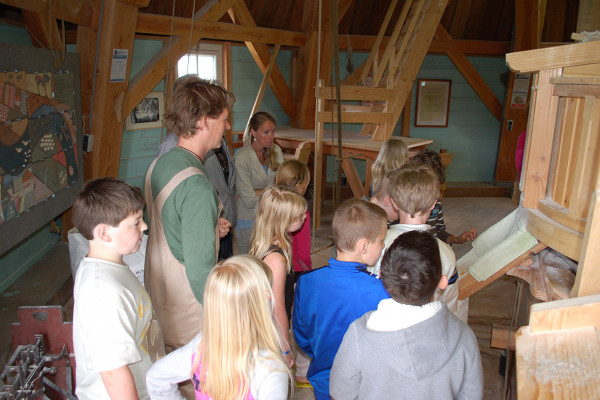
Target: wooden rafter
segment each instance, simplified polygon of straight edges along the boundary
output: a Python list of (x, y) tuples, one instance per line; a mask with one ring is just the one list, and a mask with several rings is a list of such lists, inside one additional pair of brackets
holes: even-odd
[[(94, 2), (90, 0), (63, 0), (60, 7), (57, 6), (55, 13), (56, 18), (63, 19), (68, 22), (78, 25), (87, 27), (92, 25), (93, 21), (94, 7)], [(48, 9), (47, 1), (33, 0), (0, 0), (0, 3), (4, 4), (43, 15), (47, 15)]]
[[(128, 115), (151, 90), (163, 79), (167, 72), (169, 65), (175, 65), (178, 60), (189, 50), (190, 37), (190, 31), (186, 34), (173, 39), (171, 46), (165, 46), (129, 81), (129, 89), (125, 97), (123, 108), (123, 115)], [(195, 14), (194, 19), (202, 21), (218, 21), (237, 0), (212, 0), (207, 3)], [(202, 38), (202, 31), (195, 31), (191, 33), (191, 43), (195, 44)]]
[[(502, 121), (503, 106), (476, 69), (468, 59), (465, 54), (456, 50), (451, 50), (446, 53), (452, 62), (467, 81), (491, 113), (498, 121)], [(447, 41), (452, 40), (450, 35), (440, 23), (436, 32), (436, 36)]]
[(49, 24), (48, 10), (45, 14), (27, 10), (22, 10), (23, 15), (26, 27), (31, 37), (31, 41), (34, 47), (41, 47), (60, 51), (64, 51), (61, 35), (60, 34), (55, 19), (51, 19)]
[[(276, 29), (246, 26), (222, 22), (194, 21), (194, 30), (201, 31), (202, 37), (208, 39), (216, 39), (230, 41), (243, 42), (251, 38), (253, 43), (278, 44), (289, 46), (299, 47), (305, 45), (306, 35), (302, 33)], [(139, 13), (136, 28), (136, 33), (156, 35), (171, 35), (171, 17), (168, 16)], [(174, 17), (173, 22), (173, 35), (178, 36), (189, 34), (191, 23), (189, 18)]]
[(249, 117), (248, 122), (246, 125), (246, 129), (247, 131), (251, 119), (254, 114), (258, 111), (264, 95), (271, 74), (276, 63), (276, 59), (278, 55), (281, 46), (278, 44), (275, 48), (268, 65), (264, 75), (256, 98)]
[[(296, 102), (293, 95), (286, 82), (279, 68), (275, 65), (269, 79), (269, 83), (284, 112), (289, 116), (293, 116), (296, 110)], [(264, 44), (250, 41), (246, 41), (245, 43), (262, 73), (265, 74), (271, 55), (268, 47)], [(235, 22), (250, 27), (257, 27), (246, 5), (243, 1), (236, 1), (228, 12)]]

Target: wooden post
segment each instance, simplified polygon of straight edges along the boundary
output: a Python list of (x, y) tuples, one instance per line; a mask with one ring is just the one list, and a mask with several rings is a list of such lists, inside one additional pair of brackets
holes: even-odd
[[(323, 171), (323, 137), (324, 123), (317, 120), (316, 122), (315, 137), (314, 164), (314, 178), (313, 211), (313, 215), (312, 219), (313, 223), (313, 236), (316, 229), (320, 227), (322, 201)], [(323, 110), (323, 100), (317, 97), (316, 103), (318, 112)], [(318, 80), (316, 93), (318, 93), (318, 88), (322, 87), (324, 83), (323, 80)]]
[(410, 127), (411, 109), (411, 105), (412, 93), (407, 96), (405, 104), (403, 110), (402, 115), (401, 136), (405, 137), (409, 137), (410, 135)]
[[(511, 72), (509, 78), (507, 95), (505, 101), (501, 131), (501, 137), (495, 178), (499, 181), (512, 181), (521, 177), (516, 176), (515, 155), (516, 147), (519, 136), (526, 129), (527, 125), (529, 107), (521, 108), (511, 108), (511, 102), (515, 79), (515, 73)], [(515, 29), (514, 52), (539, 48), (539, 38), (543, 24), (543, 17), (540, 6), (545, 9), (545, 2), (538, 2), (538, 0), (520, 0), (515, 3)], [(511, 130), (508, 129), (508, 121), (512, 121)], [(530, 79), (530, 88), (533, 81), (533, 75)], [(530, 98), (530, 90), (527, 98)]]
[[(91, 116), (92, 120), (91, 133), (94, 138), (94, 144), (92, 152), (88, 153), (84, 165), (85, 177), (88, 179), (105, 176), (118, 177), (123, 128), (122, 102), (127, 89), (132, 56), (135, 33), (135, 24), (129, 23), (137, 19), (138, 7), (116, 0), (105, 0), (100, 35), (93, 107)], [(113, 53), (116, 49), (126, 50), (128, 54), (124, 82), (111, 82), (111, 76)], [(94, 82), (93, 62), (86, 65), (93, 70), (82, 70), (82, 78), (87, 77)], [(96, 45), (95, 40), (91, 42), (80, 44), (95, 49)], [(95, 39), (94, 35), (88, 35), (87, 39)]]

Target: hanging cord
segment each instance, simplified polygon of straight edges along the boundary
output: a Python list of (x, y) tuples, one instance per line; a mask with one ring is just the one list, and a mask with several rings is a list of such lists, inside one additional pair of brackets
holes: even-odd
[(30, 34), (41, 47), (46, 48), (51, 51), (54, 61), (54, 66), (57, 68), (61, 66), (64, 60), (65, 52), (65, 37), (64, 14), (64, 3), (65, 2), (61, 1), (62, 15), (61, 19), (62, 23), (62, 35), (61, 39), (62, 43), (58, 43), (61, 48), (60, 53), (53, 48), (52, 44), (53, 40), (53, 36), (51, 33), (52, 29), (51, 29), (53, 18), (53, 12), (52, 0), (49, 0), (48, 7), (48, 26), (47, 24), (48, 32), (48, 41), (49, 39), (48, 47), (34, 34), (31, 31)]
[[(316, 95), (315, 112), (315, 132), (316, 132), (318, 121), (318, 107), (316, 106), (319, 102), (319, 94), (318, 88), (320, 87), (319, 83), (321, 60), (321, 45), (320, 47), (321, 39), (321, 29), (322, 13), (321, 8), (322, 4), (322, 0), (318, 0), (318, 25), (317, 68), (317, 72), (316, 77), (317, 81), (315, 86), (317, 87)], [(315, 241), (316, 231), (316, 226), (317, 222), (313, 218), (312, 223), (312, 243), (316, 242)], [(315, 154), (315, 164), (313, 174), (313, 182), (317, 182), (318, 173), (318, 169), (316, 163), (316, 151)], [(322, 199), (316, 199), (313, 195), (313, 213), (316, 203)], [(316, 141), (316, 135), (315, 138), (315, 151), (317, 146)], [(327, 180), (325, 177), (325, 185)]]
[(187, 62), (186, 73), (189, 73), (189, 64), (190, 56), (192, 45), (192, 39), (194, 23), (195, 11), (196, 0), (194, 0), (193, 3), (193, 9), (192, 13), (190, 30), (189, 43), (188, 49)]
[(53, 37), (51, 27), (52, 23), (56, 23), (55, 17), (53, 18), (52, 14), (53, 9), (52, 4), (52, 0), (49, 0), (48, 7), (49, 7), (48, 18), (48, 25), (49, 47), (54, 59), (54, 66), (57, 68), (61, 66), (64, 60), (65, 54), (65, 46), (66, 42), (65, 35), (64, 12), (64, 0), (60, 0), (62, 12), (61, 20), (62, 24), (60, 43), (58, 43), (60, 50), (55, 50), (52, 45), (52, 41)]
[[(174, 0), (172, 10), (171, 27), (169, 41), (168, 64), (165, 81), (165, 93), (172, 89), (171, 87), (170, 80), (171, 72), (170, 74), (171, 68), (171, 55), (173, 35), (174, 22), (174, 18), (176, 5), (176, 0)], [(161, 129), (161, 144), (166, 134), (166, 127), (164, 123)], [(171, 97), (173, 94), (171, 91)]]
[(348, 33), (347, 38), (347, 54), (346, 59), (347, 57), (347, 63), (346, 70), (348, 74), (349, 75), (350, 75), (354, 72), (355, 68), (353, 64), (352, 57), (352, 49), (350, 41), (350, 36)]
[(64, 20), (64, 0), (60, 0), (61, 7), (62, 11), (61, 21), (62, 25), (61, 33), (61, 37), (58, 44), (60, 46), (60, 50), (57, 50), (52, 46), (53, 42), (53, 38), (51, 26), (52, 26), (53, 22), (56, 23), (56, 18), (53, 18), (53, 9), (52, 0), (49, 0), (48, 5), (48, 23), (47, 27), (48, 31), (48, 46), (45, 45), (33, 32), (29, 32), (30, 34), (40, 47), (50, 50), (54, 60), (54, 65), (57, 69), (61, 66), (64, 60), (66, 51), (66, 40), (65, 38), (66, 36)]
[(512, 362), (512, 352), (513, 352), (510, 348), (511, 339), (513, 327), (518, 324), (518, 313), (520, 308), (521, 302), (520, 302), (522, 294), (523, 288), (523, 284), (518, 278), (516, 281), (516, 287), (515, 294), (513, 300), (513, 307), (511, 315), (511, 319), (510, 324), (508, 328), (507, 343), (506, 354), (506, 361), (504, 375), (504, 383), (502, 393), (502, 398), (505, 400), (508, 398), (509, 392), (509, 377), (512, 372), (511, 364)]
[(338, 26), (338, 11), (337, 2), (334, 0), (330, 0), (330, 13), (332, 54), (334, 63), (333, 74), (333, 84), (335, 84), (336, 96), (336, 108), (337, 116), (336, 120), (337, 136), (337, 174), (336, 191), (335, 204), (339, 203), (341, 199), (341, 193), (342, 157), (342, 121), (340, 81), (339, 45), (338, 36), (339, 27)]

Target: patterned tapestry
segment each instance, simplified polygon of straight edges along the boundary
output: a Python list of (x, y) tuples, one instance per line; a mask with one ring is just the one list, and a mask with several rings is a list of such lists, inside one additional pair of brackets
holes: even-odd
[(23, 71), (0, 72), (0, 225), (23, 214), (33, 207), (43, 203), (78, 180), (80, 168), (78, 164), (74, 93), (73, 84), (74, 74), (67, 71), (58, 73), (27, 73)]

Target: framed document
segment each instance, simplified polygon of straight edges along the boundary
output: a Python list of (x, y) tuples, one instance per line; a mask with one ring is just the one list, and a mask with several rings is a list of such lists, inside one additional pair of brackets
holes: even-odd
[(127, 118), (126, 121), (126, 129), (131, 130), (157, 128), (162, 128), (162, 122), (164, 111), (164, 96), (163, 92), (151, 92), (138, 104)]
[(415, 113), (415, 127), (448, 127), (449, 106), (451, 85), (451, 80), (419, 79), (417, 82), (417, 103)]

